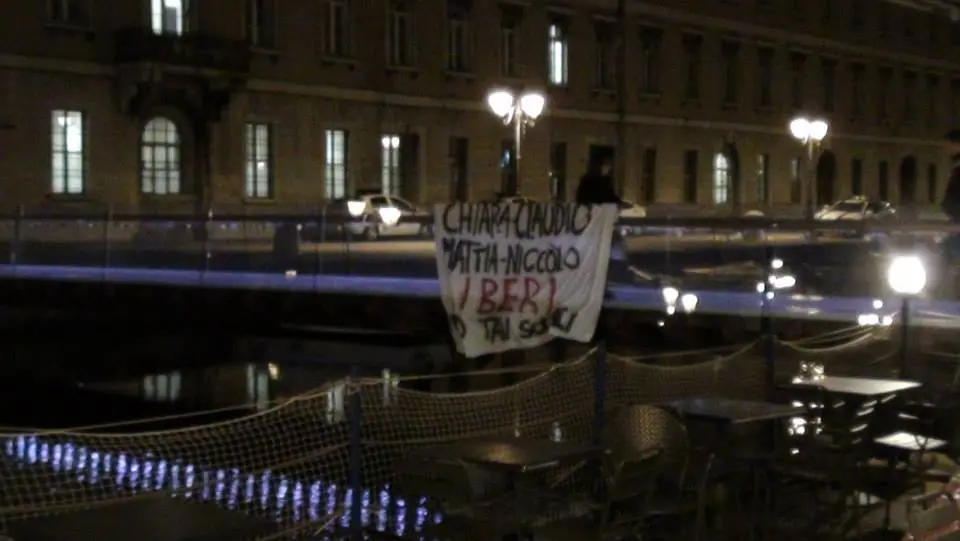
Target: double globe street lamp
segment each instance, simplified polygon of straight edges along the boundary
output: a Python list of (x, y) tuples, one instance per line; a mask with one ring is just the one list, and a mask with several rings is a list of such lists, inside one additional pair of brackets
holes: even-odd
[(814, 216), (815, 159), (821, 143), (828, 133), (828, 124), (825, 120), (802, 117), (796, 117), (789, 123), (789, 129), (792, 136), (803, 144), (807, 150), (808, 165), (805, 186), (805, 216), (807, 220), (812, 220)]
[(536, 91), (529, 91), (516, 95), (509, 90), (497, 89), (489, 92), (486, 101), (490, 110), (508, 126), (512, 124), (514, 131), (514, 153), (513, 160), (515, 179), (514, 193), (506, 195), (516, 195), (519, 191), (521, 179), (520, 173), (521, 153), (521, 139), (525, 128), (532, 125), (543, 114), (546, 103), (546, 98), (544, 94)]

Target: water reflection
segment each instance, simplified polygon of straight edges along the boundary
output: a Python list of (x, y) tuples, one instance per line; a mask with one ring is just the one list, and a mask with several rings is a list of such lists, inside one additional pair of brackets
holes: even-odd
[[(171, 497), (213, 502), (228, 509), (271, 518), (289, 527), (291, 523), (326, 523), (339, 514), (339, 526), (348, 528), (351, 511), (352, 490), (320, 479), (302, 479), (270, 472), (252, 473), (229, 467), (207, 468), (148, 453), (144, 454), (103, 452), (80, 445), (33, 435), (7, 437), (4, 443), (4, 455), (22, 469), (37, 469), (36, 475), (41, 477), (50, 471), (57, 473), (64, 484), (75, 482), (109, 488), (110, 493), (91, 495), (90, 499), (106, 499), (153, 491), (168, 491)], [(412, 530), (420, 533), (429, 518), (438, 523), (441, 517), (426, 510), (426, 497), (410, 503), (391, 495), (388, 486), (365, 489), (362, 498), (361, 521), (364, 526), (402, 537), (408, 531), (408, 520), (413, 519)]]

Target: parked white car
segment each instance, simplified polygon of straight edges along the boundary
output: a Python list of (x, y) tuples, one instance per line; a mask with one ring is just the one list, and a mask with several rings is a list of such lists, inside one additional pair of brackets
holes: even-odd
[[(824, 207), (814, 215), (814, 220), (825, 222), (852, 221), (863, 221), (886, 222), (896, 219), (896, 209), (888, 201), (873, 200), (860, 196), (856, 196)], [(822, 237), (823, 233), (815, 232), (814, 237)], [(857, 235), (851, 232), (847, 234)]]
[[(647, 213), (645, 208), (630, 201), (623, 200), (619, 214), (619, 218), (645, 218)], [(618, 230), (622, 236), (627, 236), (641, 234), (643, 227), (636, 225), (620, 224)]]
[[(420, 209), (410, 202), (397, 196), (378, 194), (370, 194), (356, 197), (353, 201), (365, 201), (365, 207), (359, 219), (345, 225), (346, 231), (349, 235), (371, 241), (383, 237), (423, 236), (431, 234), (431, 228), (428, 223), (420, 223), (424, 220), (414, 221), (408, 219), (412, 217), (426, 218), (430, 216), (429, 212)], [(379, 214), (380, 208), (393, 207), (400, 211), (400, 219), (398, 223), (390, 225), (384, 223)]]

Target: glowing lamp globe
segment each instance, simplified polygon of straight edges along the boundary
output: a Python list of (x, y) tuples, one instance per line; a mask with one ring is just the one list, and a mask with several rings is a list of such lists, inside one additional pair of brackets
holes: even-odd
[(793, 137), (802, 141), (805, 141), (809, 138), (811, 129), (809, 120), (805, 118), (797, 118), (792, 120), (789, 126), (789, 130)]
[(532, 120), (534, 120), (542, 114), (544, 110), (546, 101), (545, 96), (539, 93), (527, 93), (520, 98), (520, 108), (524, 115)]
[(821, 120), (816, 120), (809, 123), (809, 136), (811, 140), (818, 141), (822, 141), (826, 137), (828, 130), (828, 125), (825, 121)]
[(401, 211), (395, 207), (383, 207), (378, 210), (379, 216), (383, 224), (387, 226), (394, 226), (399, 222), (401, 215)]
[(916, 295), (923, 291), (927, 280), (927, 275), (925, 267), (922, 260), (917, 256), (910, 255), (906, 256), (896, 256), (891, 259), (888, 269), (887, 276), (888, 283), (891, 289), (897, 294), (908, 296)]
[(515, 98), (510, 92), (503, 90), (497, 90), (491, 92), (487, 97), (487, 103), (491, 111), (498, 117), (506, 117), (514, 107), (515, 103)]
[(366, 209), (367, 205), (365, 201), (361, 200), (352, 200), (347, 202), (347, 206), (348, 212), (351, 216), (355, 218), (359, 217), (363, 214)]

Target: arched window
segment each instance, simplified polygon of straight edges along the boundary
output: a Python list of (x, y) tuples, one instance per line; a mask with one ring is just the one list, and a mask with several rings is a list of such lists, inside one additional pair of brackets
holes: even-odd
[(730, 185), (730, 174), (729, 161), (727, 157), (724, 153), (717, 153), (714, 158), (713, 167), (713, 198), (715, 204), (724, 204), (728, 202)]
[(169, 194), (179, 194), (181, 190), (181, 164), (180, 139), (177, 127), (170, 119), (158, 117), (150, 120), (146, 125), (142, 134), (141, 159), (141, 193), (162, 195)]

